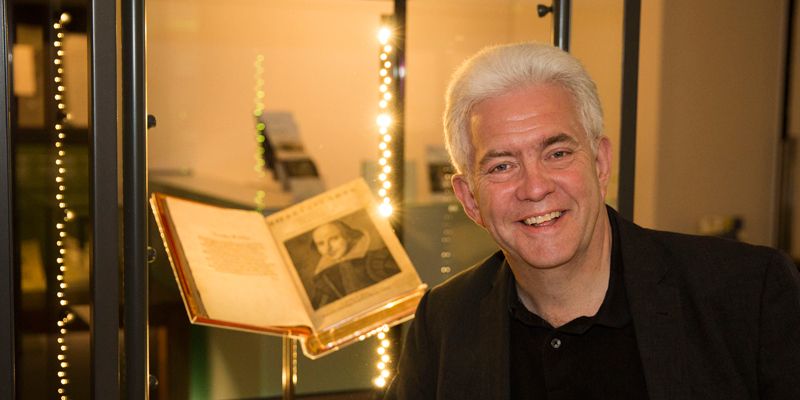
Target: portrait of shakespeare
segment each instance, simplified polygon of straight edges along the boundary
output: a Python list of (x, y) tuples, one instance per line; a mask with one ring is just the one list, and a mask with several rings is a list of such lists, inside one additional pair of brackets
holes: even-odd
[(370, 286), (401, 271), (380, 237), (371, 238), (367, 232), (354, 228), (341, 220), (336, 220), (318, 226), (311, 231), (311, 247), (320, 256), (307, 287), (312, 306), (316, 309), (352, 293)]

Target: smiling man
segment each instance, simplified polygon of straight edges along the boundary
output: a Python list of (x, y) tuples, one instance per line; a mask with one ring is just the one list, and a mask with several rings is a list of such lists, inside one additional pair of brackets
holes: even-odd
[(448, 90), (444, 121), (447, 146), (457, 172), (452, 186), (467, 215), (491, 234), (501, 251), (431, 291), (422, 300), (408, 332), (396, 375), (386, 398), (397, 399), (800, 399), (800, 386), (793, 383), (800, 372), (800, 282), (796, 268), (786, 257), (771, 249), (722, 240), (647, 230), (626, 221), (604, 203), (611, 166), (611, 145), (602, 132), (602, 113), (595, 85), (577, 60), (554, 47), (536, 44), (519, 44), (487, 48), (469, 60), (455, 73)]

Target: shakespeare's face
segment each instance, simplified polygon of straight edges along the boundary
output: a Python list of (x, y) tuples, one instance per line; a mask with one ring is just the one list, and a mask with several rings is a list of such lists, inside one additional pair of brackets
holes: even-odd
[(314, 244), (320, 254), (334, 260), (342, 259), (347, 252), (347, 241), (340, 229), (334, 224), (325, 224), (315, 229), (312, 235)]
[(539, 85), (519, 89), (478, 103), (472, 110), (470, 127), (473, 150), (471, 176), (456, 175), (453, 180), (454, 189), (466, 212), (474, 221), (486, 228), (506, 254), (512, 265), (546, 269), (577, 262), (590, 256), (603, 239), (601, 218), (605, 215), (604, 201), (610, 166), (610, 144), (606, 138), (599, 139), (596, 152), (583, 129), (570, 94), (559, 86)]

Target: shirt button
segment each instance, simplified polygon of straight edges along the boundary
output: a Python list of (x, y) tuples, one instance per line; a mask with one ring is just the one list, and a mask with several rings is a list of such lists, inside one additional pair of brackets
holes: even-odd
[(561, 339), (555, 338), (551, 340), (550, 344), (553, 349), (558, 349), (561, 347), (562, 343)]

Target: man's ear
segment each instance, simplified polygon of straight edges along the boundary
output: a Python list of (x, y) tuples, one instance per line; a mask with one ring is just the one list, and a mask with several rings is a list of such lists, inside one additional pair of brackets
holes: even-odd
[(603, 135), (598, 141), (596, 157), (596, 171), (602, 194), (604, 198), (607, 191), (607, 186), (610, 178), (611, 170), (612, 150), (610, 140)]
[(479, 207), (476, 199), (472, 192), (472, 191), (466, 177), (462, 174), (457, 174), (452, 177), (451, 181), (455, 194), (462, 206), (467, 216), (477, 224), (483, 226), (483, 222), (480, 213)]

